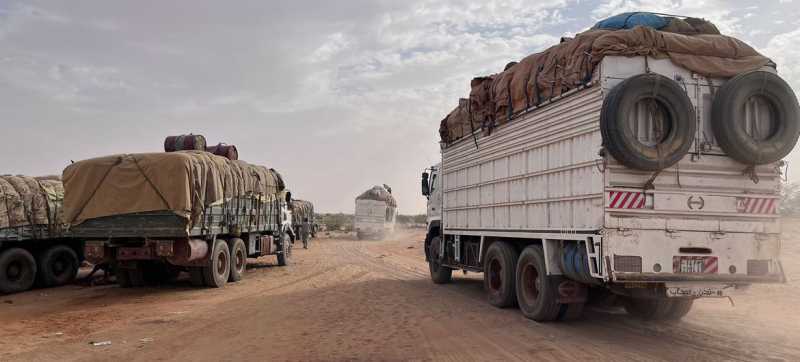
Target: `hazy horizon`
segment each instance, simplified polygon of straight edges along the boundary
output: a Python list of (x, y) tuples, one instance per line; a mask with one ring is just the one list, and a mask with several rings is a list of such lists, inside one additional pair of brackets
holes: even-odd
[[(645, 10), (708, 18), (724, 32), (747, 42), (777, 62), (779, 72), (800, 94), (800, 4), (800, 0), (774, 0), (755, 5), (748, 1), (595, 0), (493, 1), (301, 1), (285, 2), (239, 1), (234, 3), (213, 1), (131, 2), (79, 1), (9, 1), (0, 2), (0, 118), (2, 122), (0, 174), (57, 175), (71, 161), (110, 154), (162, 151), (165, 136), (189, 133), (204, 134), (211, 145), (221, 142), (237, 145), (242, 160), (278, 169), (296, 197), (315, 202), (317, 212), (352, 213), (355, 196), (376, 184), (392, 185), (402, 215), (425, 213), (425, 198), (420, 195), (419, 178), (423, 169), (439, 161), (438, 129), (440, 120), (468, 93), (471, 77), (499, 72), (505, 64), (557, 43), (560, 37), (585, 30), (599, 19), (624, 11)], [(800, 167), (789, 167), (789, 181), (800, 181)], [(790, 164), (800, 160), (797, 150), (788, 157)]]

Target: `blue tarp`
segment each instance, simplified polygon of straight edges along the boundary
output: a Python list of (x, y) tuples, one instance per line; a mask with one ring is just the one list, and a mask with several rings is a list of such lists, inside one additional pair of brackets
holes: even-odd
[(670, 23), (670, 19), (665, 17), (660, 16), (653, 13), (643, 12), (629, 12), (616, 15), (612, 17), (599, 21), (592, 29), (607, 29), (611, 30), (626, 29), (631, 29), (639, 25), (653, 28), (657, 30), (662, 29)]

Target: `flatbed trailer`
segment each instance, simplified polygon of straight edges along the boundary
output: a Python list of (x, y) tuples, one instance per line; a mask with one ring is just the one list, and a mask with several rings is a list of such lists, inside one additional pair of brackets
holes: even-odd
[[(68, 284), (76, 278), (83, 256), (83, 244), (81, 240), (73, 237), (67, 233), (60, 217), (62, 196), (51, 187), (61, 187), (59, 180), (48, 180), (44, 186), (39, 179), (25, 176), (0, 176), (3, 180), (0, 186), (0, 213), (5, 227), (0, 227), (0, 293), (7, 294), (25, 291), (35, 287), (53, 287)], [(25, 195), (19, 195), (11, 184), (27, 183), (31, 187)], [(23, 219), (8, 223), (13, 212), (19, 212)], [(17, 182), (8, 182), (13, 177)], [(34, 203), (33, 198), (39, 199)]]
[[(292, 229), (291, 193), (286, 191), (279, 173), (239, 161), (232, 161), (200, 151), (112, 156), (78, 162), (65, 170), (67, 220), (82, 218), (68, 229), (72, 236), (86, 240), (84, 252), (86, 259), (96, 264), (106, 264), (115, 270), (119, 284), (126, 288), (156, 283), (175, 278), (182, 271), (190, 273), (193, 285), (219, 287), (242, 279), (249, 258), (275, 255), (280, 266), (289, 264), (295, 234)], [(129, 193), (140, 193), (142, 197), (124, 197)], [(83, 188), (87, 184), (98, 185), (93, 188)], [(154, 208), (162, 209), (154, 211), (141, 211)]]

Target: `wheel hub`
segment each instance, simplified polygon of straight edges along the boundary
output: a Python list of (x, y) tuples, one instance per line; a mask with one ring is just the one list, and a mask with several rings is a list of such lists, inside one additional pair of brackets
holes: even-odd
[(8, 279), (12, 281), (16, 281), (20, 279), (21, 278), (22, 270), (22, 266), (17, 262), (11, 262), (7, 268), (6, 273)]

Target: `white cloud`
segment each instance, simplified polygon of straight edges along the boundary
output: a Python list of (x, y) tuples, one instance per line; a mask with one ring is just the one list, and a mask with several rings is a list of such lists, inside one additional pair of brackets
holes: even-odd
[(800, 47), (796, 46), (800, 37), (800, 28), (791, 32), (780, 34), (772, 38), (768, 43), (766, 47), (762, 50), (764, 54), (772, 59), (778, 66), (778, 71), (780, 75), (790, 83), (797, 93), (800, 93)]

